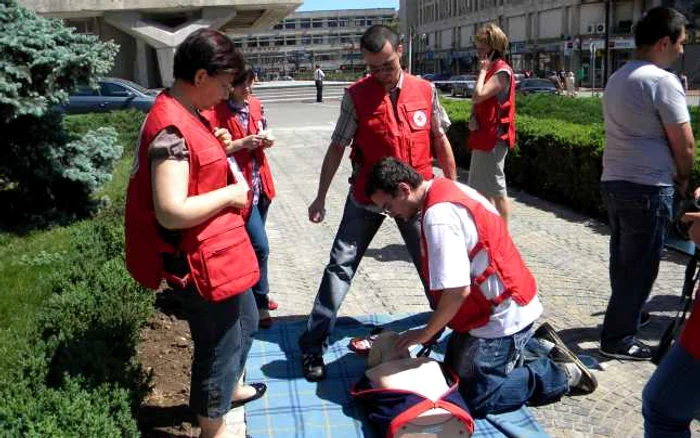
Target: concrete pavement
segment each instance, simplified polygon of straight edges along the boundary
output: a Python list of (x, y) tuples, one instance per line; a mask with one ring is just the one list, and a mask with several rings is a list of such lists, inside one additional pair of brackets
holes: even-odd
[[(600, 361), (601, 369), (595, 372), (601, 386), (588, 397), (565, 397), (557, 403), (532, 410), (547, 432), (556, 437), (642, 437), (641, 390), (655, 368), (651, 363), (625, 362), (603, 359), (597, 353), (600, 326), (610, 292), (607, 272), (608, 238), (606, 225), (513, 189), (514, 206), (511, 233), (537, 280), (545, 311), (542, 321), (549, 320), (572, 350), (592, 356)], [(311, 224), (307, 217), (307, 207), (315, 196), (321, 165), (339, 109), (338, 101), (331, 103), (271, 103), (266, 105), (270, 127), (278, 142), (268, 153), (278, 193), (270, 209), (267, 226), (271, 250), (269, 266), (271, 293), (281, 306), (274, 316), (306, 316), (311, 308), (341, 215), (348, 186), (349, 164), (346, 157), (335, 177), (326, 201), (327, 217), (322, 224)], [(341, 311), (341, 315), (358, 315), (374, 313), (395, 314), (425, 312), (428, 308), (418, 279), (393, 220), (388, 219), (379, 231), (360, 266)], [(686, 257), (673, 252), (666, 252), (648, 309), (652, 312), (652, 323), (640, 332), (641, 338), (655, 344), (674, 310), (681, 286)], [(693, 423), (694, 434), (700, 435), (700, 422)], [(460, 180), (466, 182), (466, 172), (460, 172)]]

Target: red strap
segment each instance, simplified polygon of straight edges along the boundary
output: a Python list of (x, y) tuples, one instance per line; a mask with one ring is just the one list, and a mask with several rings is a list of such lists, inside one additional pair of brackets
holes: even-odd
[(489, 277), (497, 272), (496, 268), (491, 265), (489, 265), (480, 275), (473, 280), (473, 283), (479, 286)]
[(494, 305), (492, 306), (496, 307), (512, 296), (512, 290), (508, 290), (491, 300), (489, 301)]
[(407, 409), (394, 418), (390, 424), (390, 426), (387, 432), (387, 438), (391, 438), (395, 437), (399, 430), (405, 423), (409, 422), (428, 410), (435, 408), (438, 405), (428, 398)]
[(469, 252), (468, 256), (470, 260), (470, 261), (475, 257), (478, 252), (482, 250), (485, 246), (482, 241), (478, 241), (474, 248)]

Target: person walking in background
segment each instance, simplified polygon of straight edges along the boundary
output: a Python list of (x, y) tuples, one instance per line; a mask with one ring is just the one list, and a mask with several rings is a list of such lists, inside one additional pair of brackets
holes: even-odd
[(469, 124), (469, 132), (468, 146), (472, 149), (468, 185), (474, 188), (492, 202), (507, 225), (510, 217), (510, 204), (507, 193), (504, 165), (508, 150), (515, 147), (515, 86), (513, 69), (502, 58), (508, 47), (508, 39), (502, 30), (495, 24), (487, 24), (478, 31), (474, 37), (475, 44), (480, 61), (480, 68), (472, 99), (474, 106)]
[[(437, 91), (431, 83), (402, 72), (400, 65), (403, 48), (395, 31), (383, 25), (373, 25), (362, 35), (360, 42), (361, 53), (371, 73), (347, 88), (341, 104), (341, 110), (332, 139), (323, 161), (317, 194), (308, 209), (309, 220), (316, 224), (324, 221), (326, 194), (343, 157), (345, 148), (352, 145), (351, 159), (353, 168), (350, 191), (346, 200), (342, 219), (332, 246), (330, 260), (325, 269), (306, 329), (299, 339), (303, 374), (310, 382), (325, 378), (325, 367), (322, 356), (335, 323), (337, 314), (365, 251), (386, 217), (365, 194), (364, 189), (371, 166), (388, 156), (404, 159), (426, 179), (433, 179), (431, 150), (434, 150), (444, 174), (451, 179), (456, 179), (455, 160), (445, 131), (449, 124), (444, 109), (440, 106)], [(396, 222), (414, 264), (420, 273), (420, 228), (418, 220)]]
[(249, 67), (233, 81), (229, 99), (218, 104), (213, 110), (204, 112), (203, 116), (207, 118), (213, 127), (224, 128), (230, 133), (230, 138), (226, 137), (224, 141), (225, 150), (234, 173), (240, 173), (251, 190), (249, 204), (243, 212), (246, 223), (246, 228), (257, 257), (260, 274), (260, 279), (252, 288), (259, 315), (259, 328), (269, 328), (273, 323), (269, 312), (278, 309), (278, 303), (269, 297), (268, 267), (269, 245), (265, 227), (269, 207), (275, 195), (275, 189), (269, 163), (264, 150), (274, 145), (274, 140), (267, 130), (267, 123), (263, 107), (259, 99), (252, 94), (252, 90), (255, 74)]
[(636, 337), (638, 327), (648, 322), (649, 316), (643, 309), (657, 276), (667, 228), (671, 219), (674, 185), (681, 196), (685, 196), (694, 157), (694, 140), (684, 91), (674, 74), (666, 71), (682, 54), (686, 35), (687, 19), (676, 10), (665, 7), (651, 8), (635, 26), (636, 57), (625, 64), (610, 77), (603, 96), (603, 107), (605, 127), (605, 144), (601, 182), (602, 195), (607, 208), (611, 234), (609, 268), (611, 295), (604, 318), (600, 343), (600, 354), (611, 359), (649, 360), (652, 355), (650, 348)]
[(259, 398), (265, 393), (267, 387), (263, 383), (239, 384), (258, 323), (258, 316), (251, 288), (259, 279), (258, 264), (240, 213), (246, 205), (248, 188), (242, 181), (232, 182), (226, 156), (209, 124), (198, 112), (212, 107), (228, 97), (231, 83), (246, 65), (227, 35), (210, 29), (201, 29), (189, 35), (178, 47), (174, 56), (174, 84), (158, 96), (141, 129), (137, 154), (127, 191), (125, 222), (125, 251), (127, 267), (134, 278), (145, 287), (156, 289), (166, 280), (185, 311), (194, 345), (189, 403), (198, 420), (203, 438), (225, 436), (224, 416), (231, 408)]
[(323, 83), (325, 76), (324, 72), (320, 67), (320, 65), (316, 64), (316, 68), (314, 72), (314, 77), (317, 93), (316, 102), (323, 102)]

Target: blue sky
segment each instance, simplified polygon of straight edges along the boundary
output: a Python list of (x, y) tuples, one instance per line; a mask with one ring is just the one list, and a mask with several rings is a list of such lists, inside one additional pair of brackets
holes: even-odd
[(305, 0), (303, 4), (296, 10), (297, 12), (323, 10), (350, 9), (381, 8), (390, 8), (399, 9), (399, 0)]

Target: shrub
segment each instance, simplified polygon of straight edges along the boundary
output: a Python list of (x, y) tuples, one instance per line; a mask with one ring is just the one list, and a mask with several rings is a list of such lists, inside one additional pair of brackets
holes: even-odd
[[(26, 281), (25, 294), (45, 296), (38, 309), (25, 309), (26, 314), (14, 317), (34, 322), (28, 329), (17, 330), (11, 325), (0, 328), (0, 432), (0, 436), (59, 437), (76, 436), (138, 437), (138, 430), (134, 415), (150, 384), (149, 377), (134, 359), (140, 330), (150, 314), (155, 296), (132, 281), (125, 268), (123, 258), (123, 192), (112, 203), (103, 208), (93, 218), (75, 223), (63, 230), (65, 245), (49, 251), (17, 254), (19, 262), (8, 267), (22, 270), (23, 275), (33, 275), (34, 281)], [(65, 120), (70, 132), (90, 132), (101, 126), (113, 126), (119, 133), (119, 145), (135, 142), (143, 116), (127, 112), (90, 116), (71, 116)], [(109, 186), (124, 186), (127, 173), (119, 173)], [(31, 239), (40, 241), (42, 235), (54, 234), (57, 228), (48, 232), (34, 232)], [(123, 157), (119, 167), (130, 164), (130, 157)], [(28, 267), (34, 268), (34, 273), (27, 273)], [(37, 248), (31, 244), (18, 247)], [(14, 237), (11, 241), (24, 240)]]
[(3, 0), (0, 4), (0, 27), (4, 30), (0, 34), (0, 129), (3, 133), (3, 141), (0, 145), (0, 202), (13, 214), (4, 216), (3, 221), (12, 226), (29, 222), (38, 226), (84, 217), (94, 211), (91, 194), (110, 177), (112, 164), (121, 154), (114, 131), (102, 129), (79, 138), (67, 134), (62, 123), (62, 117), (54, 109), (67, 98), (69, 92), (81, 83), (95, 84), (96, 77), (107, 73), (111, 68), (117, 49), (116, 45), (99, 41), (96, 36), (78, 34), (66, 27), (58, 20), (46, 20), (19, 6), (15, 0)]
[[(604, 206), (599, 192), (602, 169), (602, 155), (604, 148), (604, 131), (601, 100), (597, 98), (585, 98), (573, 99), (556, 96), (518, 96), (516, 104), (516, 147), (506, 161), (506, 173), (510, 183), (540, 197), (565, 204), (580, 212), (602, 217), (604, 212)], [(452, 122), (448, 134), (457, 162), (461, 167), (469, 168), (470, 151), (466, 145), (469, 132), (467, 128), (468, 119), (471, 113), (471, 101), (442, 100)], [(700, 122), (700, 108), (691, 106), (690, 110), (696, 141), (696, 154), (700, 155), (700, 137), (698, 133)], [(690, 183), (691, 189), (700, 185), (700, 161), (696, 160)]]

